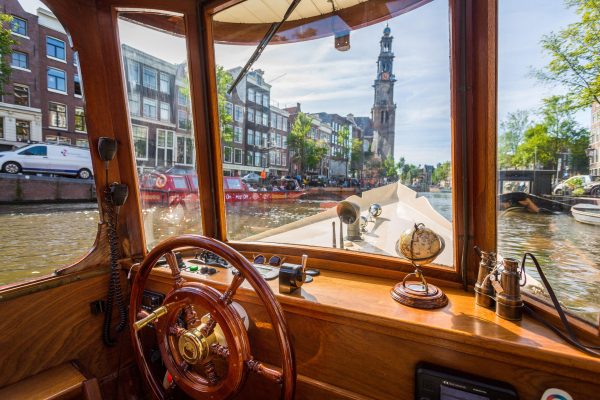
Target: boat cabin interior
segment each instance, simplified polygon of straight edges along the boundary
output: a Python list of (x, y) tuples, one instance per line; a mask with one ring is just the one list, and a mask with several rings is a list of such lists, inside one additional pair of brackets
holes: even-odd
[[(47, 10), (39, 25), (53, 15), (66, 32), (67, 69), (74, 51), (85, 91), (85, 129), (89, 145), (98, 218), (76, 229), (68, 214), (56, 236), (2, 243), (0, 253), (35, 252), (39, 242), (77, 242), (65, 263), (49, 258), (36, 265), (46, 273), (0, 283), (0, 398), (5, 399), (277, 399), (600, 399), (598, 285), (589, 298), (593, 312), (579, 313), (557, 299), (529, 258), (524, 272), (520, 259), (527, 249), (500, 257), (497, 187), (498, 105), (500, 0), (71, 0), (42, 0)], [(340, 197), (309, 211), (310, 197), (330, 190), (296, 178), (294, 171), (313, 171), (314, 181), (329, 186), (322, 178), (347, 174), (353, 162), (336, 152), (357, 138), (361, 155), (384, 158), (409, 142), (399, 131), (412, 117), (401, 110), (426, 92), (439, 90), (434, 81), (410, 87), (411, 76), (391, 66), (404, 58), (403, 49), (419, 51), (425, 37), (433, 37), (422, 72), (442, 66), (447, 137), (440, 139), (451, 161), (446, 178), (453, 186), (447, 194), (449, 218), (412, 191), (416, 188), (389, 180), (373, 184), (362, 166), (357, 189), (350, 178), (338, 185)], [(186, 168), (170, 176), (168, 186), (187, 181), (190, 189), (172, 198), (164, 189), (166, 176), (151, 169), (168, 165), (170, 159)], [(257, 193), (228, 198), (223, 177), (248, 174), (241, 179), (250, 187), (257, 178)], [(303, 86), (302, 105), (321, 114), (304, 113), (290, 91)], [(323, 154), (311, 127), (335, 144)], [(596, 270), (584, 278), (595, 285), (600, 281), (597, 256), (589, 255)], [(292, 181), (294, 190), (261, 186), (266, 181)], [(96, 236), (89, 250), (73, 238), (86, 234)], [(530, 232), (523, 229), (512, 234), (514, 242), (528, 243)], [(351, 110), (352, 98), (367, 97), (368, 108)], [(307, 212), (286, 220), (290, 203)], [(438, 138), (434, 135), (420, 146), (434, 151)], [(296, 135), (306, 124), (307, 142), (299, 145)], [(48, 84), (61, 84), (54, 72), (48, 65)], [(423, 107), (416, 126), (432, 118)], [(141, 187), (153, 175), (154, 189)], [(539, 291), (520, 286), (525, 279)], [(261, 176), (267, 165), (274, 177)], [(551, 281), (557, 293), (563, 282)], [(335, 72), (343, 81), (328, 81)], [(31, 224), (22, 215), (16, 224)]]

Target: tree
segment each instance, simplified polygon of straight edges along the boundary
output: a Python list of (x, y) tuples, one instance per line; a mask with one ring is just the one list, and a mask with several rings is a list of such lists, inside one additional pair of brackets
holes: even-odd
[(390, 154), (383, 162), (384, 176), (388, 178), (395, 179), (399, 178), (398, 177), (398, 172), (396, 164), (393, 155)]
[(299, 165), (299, 172), (302, 174), (319, 166), (322, 160), (328, 154), (328, 147), (326, 141), (318, 141), (310, 138), (310, 133), (312, 121), (311, 117), (301, 112), (297, 114), (291, 129), (288, 141), (288, 146), (289, 150), (292, 155), (291, 160)]
[(600, 0), (565, 0), (568, 7), (576, 8), (576, 12), (580, 17), (579, 21), (571, 24), (557, 33), (552, 32), (542, 38), (541, 43), (544, 50), (552, 57), (545, 69), (535, 71), (535, 75), (542, 81), (565, 86), (567, 90), (567, 97), (572, 101), (571, 106), (577, 109), (584, 109), (589, 107), (593, 101), (600, 103)]
[(438, 184), (442, 181), (444, 181), (448, 182), (451, 169), (451, 165), (450, 161), (447, 161), (442, 163), (438, 163), (432, 174), (432, 183), (434, 184)]
[(516, 153), (518, 147), (521, 143), (523, 139), (524, 133), (530, 124), (529, 119), (529, 112), (525, 110), (518, 110), (508, 114), (505, 120), (501, 123), (500, 128), (502, 132), (498, 139), (498, 162), (500, 170), (514, 167), (513, 158)]
[(218, 109), (221, 137), (224, 142), (229, 143), (233, 141), (233, 117), (227, 111), (226, 105), (227, 103), (226, 92), (232, 83), (233, 81), (233, 76), (221, 66), (217, 66), (216, 74), (217, 78)]
[(364, 159), (363, 150), (363, 141), (357, 138), (353, 138), (351, 148), (351, 171), (354, 173), (362, 169), (363, 159)]
[(11, 25), (12, 21), (12, 16), (0, 13), (0, 94), (5, 94), (4, 90), (5, 86), (9, 83), (12, 70), (11, 65), (11, 55), (13, 50), (13, 46), (17, 43), (14, 39), (14, 37), (11, 33), (12, 29)]
[(571, 170), (583, 172), (588, 170), (588, 161), (585, 151), (589, 144), (589, 131), (578, 126), (573, 115), (574, 108), (571, 99), (559, 96), (553, 96), (543, 100), (543, 106), (540, 112), (542, 120), (525, 131), (523, 141), (518, 147), (513, 159), (515, 166), (520, 167), (541, 166), (547, 169), (556, 169), (559, 156), (563, 153), (569, 154)]

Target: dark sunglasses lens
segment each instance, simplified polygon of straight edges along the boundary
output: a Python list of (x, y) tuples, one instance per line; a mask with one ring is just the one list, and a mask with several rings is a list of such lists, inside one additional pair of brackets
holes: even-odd
[(278, 256), (272, 256), (269, 261), (269, 265), (274, 266), (279, 266), (281, 262), (281, 258)]
[(264, 264), (265, 262), (265, 257), (263, 255), (259, 255), (255, 257), (253, 262), (256, 264)]

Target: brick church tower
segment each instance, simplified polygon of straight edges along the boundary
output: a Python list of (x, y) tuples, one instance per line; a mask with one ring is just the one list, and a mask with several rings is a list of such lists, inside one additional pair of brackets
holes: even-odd
[(377, 76), (373, 86), (374, 88), (374, 101), (372, 112), (373, 130), (377, 132), (378, 139), (377, 148), (378, 155), (383, 159), (394, 154), (395, 124), (395, 117), (396, 105), (393, 98), (393, 91), (396, 80), (393, 71), (393, 63), (394, 55), (392, 51), (392, 42), (391, 29), (387, 25), (380, 41), (380, 52), (377, 63)]

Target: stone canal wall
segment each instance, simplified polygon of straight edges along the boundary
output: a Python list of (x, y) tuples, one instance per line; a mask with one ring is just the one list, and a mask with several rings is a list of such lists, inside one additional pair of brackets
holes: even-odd
[(0, 176), (0, 204), (33, 203), (72, 202), (92, 201), (96, 201), (96, 191), (94, 181), (90, 179), (86, 180), (72, 178), (43, 176), (19, 175), (6, 174), (2, 173)]

